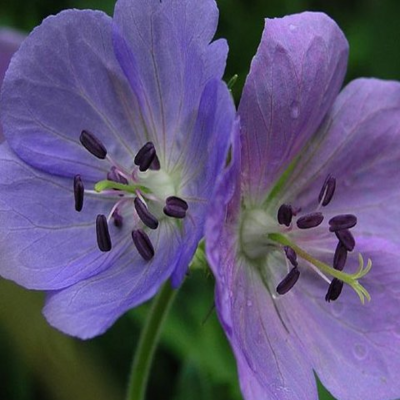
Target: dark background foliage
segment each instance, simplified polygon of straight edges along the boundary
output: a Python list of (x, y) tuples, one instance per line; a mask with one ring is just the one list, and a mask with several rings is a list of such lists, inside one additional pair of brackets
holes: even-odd
[[(40, 312), (44, 297), (40, 293), (30, 292), (0, 278), (0, 400), (122, 400), (131, 359), (143, 321), (150, 306), (146, 304), (127, 313), (103, 336), (85, 343), (65, 336), (47, 326)], [(234, 73), (240, 76), (233, 90), (234, 96), (238, 100), (252, 58), (258, 45), (265, 17), (276, 17), (307, 10), (319, 10), (328, 13), (341, 27), (349, 40), (351, 49), (347, 81), (360, 76), (374, 76), (386, 79), (400, 79), (400, 39), (398, 19), (400, 12), (400, 2), (394, 0), (219, 0), (220, 16), (219, 37), (226, 37), (231, 45), (226, 74), (227, 81)], [(166, 324), (157, 354), (148, 390), (148, 400), (207, 400), (212, 399), (241, 400), (236, 375), (235, 362), (214, 312), (209, 313), (213, 304), (213, 278), (203, 271), (196, 271), (189, 276), (178, 296)], [(13, 27), (28, 32), (46, 16), (67, 8), (97, 8), (112, 14), (114, 4), (112, 0), (0, 0), (0, 25)], [(320, 386), (320, 399), (328, 400), (333, 398)]]

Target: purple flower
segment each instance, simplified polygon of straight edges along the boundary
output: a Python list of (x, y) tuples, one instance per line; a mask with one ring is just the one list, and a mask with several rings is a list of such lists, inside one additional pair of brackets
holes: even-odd
[(174, 286), (180, 285), (203, 232), (205, 217), (214, 192), (216, 176), (224, 165), (235, 111), (229, 91), (221, 79), (225, 66), (227, 43), (221, 39), (210, 44), (217, 25), (218, 11), (214, 0), (199, 1), (151, 0), (118, 0), (113, 19), (101, 12), (69, 10), (48, 18), (29, 36), (13, 59), (5, 79), (1, 101), (2, 118), (7, 143), (0, 148), (1, 190), (0, 239), (1, 275), (31, 289), (45, 290), (48, 294), (44, 313), (50, 324), (71, 335), (88, 338), (102, 333), (125, 311), (153, 296), (163, 282), (170, 278)]
[[(4, 77), (6, 71), (9, 65), (12, 56), (19, 47), (22, 41), (25, 37), (23, 34), (14, 30), (6, 28), (0, 28), (0, 87), (1, 87)], [(0, 126), (0, 144), (4, 139), (1, 123)]]
[(259, 48), (251, 66), (239, 108), (241, 135), (237, 135), (232, 154), (232, 161), (219, 186), (213, 210), (206, 226), (206, 242), (209, 260), (217, 280), (216, 304), (220, 319), (236, 356), (242, 390), (246, 400), (299, 399), (318, 399), (314, 371), (332, 394), (339, 399), (381, 400), (398, 398), (400, 394), (400, 365), (399, 218), (400, 112), (400, 83), (361, 78), (352, 82), (338, 95), (346, 69), (348, 45), (341, 31), (328, 16), (318, 13), (305, 13), (267, 21)]

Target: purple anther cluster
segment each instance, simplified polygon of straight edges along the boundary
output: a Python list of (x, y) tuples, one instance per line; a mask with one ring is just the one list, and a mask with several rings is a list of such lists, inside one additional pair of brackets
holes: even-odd
[[(347, 261), (347, 253), (352, 251), (355, 246), (355, 240), (349, 229), (355, 226), (357, 222), (356, 216), (349, 214), (344, 214), (335, 216), (329, 220), (329, 231), (335, 233), (339, 241), (334, 254), (333, 263), (333, 268), (342, 271)], [(300, 272), (298, 269), (297, 256), (294, 250), (285, 245), (284, 250), (286, 257), (294, 267), (278, 285), (276, 290), (278, 294), (285, 294), (292, 288), (299, 278)], [(320, 206), (325, 207), (331, 202), (336, 188), (336, 179), (329, 173), (325, 180), (318, 197), (318, 202)], [(297, 218), (296, 223), (297, 228), (304, 230), (314, 228), (320, 226), (324, 219), (322, 212), (316, 211), (304, 215)], [(297, 213), (296, 209), (290, 205), (286, 204), (282, 204), (278, 210), (277, 218), (279, 224), (291, 227), (293, 218)], [(336, 300), (339, 296), (343, 287), (343, 282), (335, 277), (331, 282), (324, 300), (329, 302)]]
[[(115, 227), (120, 228), (123, 226), (123, 217), (120, 212), (120, 208), (126, 207), (132, 203), (132, 198), (125, 199), (125, 193), (122, 189), (116, 188), (112, 189), (113, 194), (118, 194), (119, 200), (110, 214), (109, 218), (102, 214), (98, 215), (96, 221), (96, 233), (98, 248), (103, 252), (109, 252), (112, 248), (112, 244), (109, 230), (108, 221), (113, 218)], [(144, 172), (151, 168), (158, 171), (160, 165), (153, 142), (147, 142), (138, 152), (134, 159), (134, 163), (138, 166), (140, 171)], [(145, 226), (153, 230), (157, 229), (159, 225), (159, 221), (156, 216), (151, 213), (145, 200), (146, 193), (137, 194), (133, 199), (134, 209), (138, 218)], [(143, 229), (139, 228), (135, 228), (132, 232), (132, 237), (133, 243), (141, 257), (146, 261), (151, 260), (156, 253), (149, 237)], [(80, 136), (80, 141), (86, 150), (99, 159), (105, 159), (107, 155), (107, 150), (103, 143), (93, 134), (84, 129)], [(186, 201), (176, 196), (169, 196), (165, 201), (165, 205), (163, 211), (166, 216), (178, 219), (184, 219), (189, 208)], [(107, 174), (107, 180), (119, 183), (125, 185), (136, 184), (133, 172), (126, 176), (113, 164)], [(80, 212), (83, 208), (84, 192), (84, 186), (80, 175), (79, 174), (74, 177), (74, 189), (75, 209)], [(128, 181), (132, 178), (132, 182)]]

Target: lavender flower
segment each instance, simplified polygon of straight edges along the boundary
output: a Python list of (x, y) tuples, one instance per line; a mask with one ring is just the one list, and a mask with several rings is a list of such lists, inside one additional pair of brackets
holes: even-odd
[(359, 79), (352, 82), (338, 95), (346, 69), (348, 45), (341, 31), (328, 16), (318, 13), (306, 13), (267, 21), (258, 51), (252, 63), (239, 108), (241, 136), (237, 135), (230, 165), (219, 186), (213, 210), (206, 226), (206, 240), (208, 256), (217, 281), (216, 304), (220, 320), (230, 341), (237, 360), (242, 391), (246, 400), (318, 399), (314, 371), (332, 394), (339, 399), (394, 399), (400, 396), (400, 356), (400, 318), (398, 261), (400, 244), (398, 222), (400, 215), (397, 199), (400, 193), (398, 174), (400, 159), (400, 83), (372, 79)]
[[(21, 43), (24, 38), (24, 35), (14, 30), (6, 28), (0, 28), (0, 87), (1, 87), (4, 77), (6, 71), (9, 65), (12, 56), (19, 47)], [(1, 123), (0, 124), (0, 144), (4, 139)]]
[(221, 80), (227, 55), (227, 43), (221, 39), (210, 44), (217, 25), (218, 11), (214, 0), (199, 1), (195, 0), (118, 0), (113, 19), (101, 12), (69, 10), (48, 18), (29, 36), (13, 59), (5, 79), (1, 101), (2, 121), (7, 142), (0, 147), (1, 188), (0, 251), (2, 256), (1, 275), (31, 289), (45, 290), (48, 294), (44, 313), (50, 324), (71, 335), (88, 338), (102, 333), (126, 310), (152, 297), (163, 282), (170, 278), (174, 286), (180, 285), (203, 232), (205, 217), (214, 191), (216, 176), (224, 165), (235, 111), (229, 91)]

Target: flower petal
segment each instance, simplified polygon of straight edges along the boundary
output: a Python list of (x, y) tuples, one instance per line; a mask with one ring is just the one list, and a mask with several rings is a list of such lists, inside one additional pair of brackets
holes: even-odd
[(293, 399), (306, 400), (318, 398), (316, 387), (316, 383), (307, 354), (291, 330), (282, 323), (281, 317), (271, 296), (264, 285), (258, 272), (255, 268), (244, 260), (234, 259), (237, 249), (226, 245), (233, 241), (226, 237), (216, 245), (223, 247), (220, 265), (213, 265), (213, 269), (217, 279), (217, 300), (216, 305), (220, 319), (238, 361), (241, 386), (246, 400)]
[(166, 0), (161, 2), (156, 0), (119, 0), (116, 5), (114, 19), (116, 26), (114, 32), (114, 42), (116, 55), (141, 105), (144, 119), (150, 137), (161, 155), (160, 161), (167, 169), (174, 165), (174, 159), (179, 157), (180, 151), (179, 143), (190, 135), (196, 120), (196, 113), (205, 84), (212, 78), (220, 78), (226, 62), (226, 46), (221, 42), (208, 46), (215, 32), (218, 18), (218, 11), (214, 0), (198, 1), (194, 0), (184, 1)]
[(311, 365), (297, 340), (292, 340), (291, 334), (286, 331), (277, 312), (269, 293), (263, 284), (257, 271), (243, 259), (235, 259), (238, 253), (236, 236), (238, 231), (240, 206), (240, 149), (238, 124), (235, 124), (231, 164), (219, 180), (217, 193), (206, 224), (206, 243), (207, 257), (216, 279), (216, 306), (221, 323), (234, 351), (237, 361), (241, 388), (246, 400), (268, 400), (317, 399), (318, 397)]
[[(235, 115), (235, 110), (231, 94), (224, 83), (214, 78), (206, 86), (200, 102), (196, 123), (191, 136), (182, 144), (181, 161), (184, 166), (184, 171), (181, 184), (183, 188), (182, 193), (185, 198), (196, 204), (196, 210), (191, 209), (191, 219), (195, 218), (192, 223), (196, 226), (196, 232), (198, 236), (196, 243), (201, 239), (208, 210), (215, 207), (214, 198), (216, 187), (217, 178), (225, 164)], [(180, 267), (175, 270), (171, 280), (174, 287), (178, 286), (184, 277), (191, 258), (184, 263), (181, 259)], [(191, 236), (188, 232), (187, 239)], [(194, 250), (187, 255), (193, 254)]]
[(44, 314), (50, 324), (70, 335), (77, 336), (83, 339), (87, 339), (102, 333), (110, 326), (127, 310), (151, 298), (172, 273), (186, 244), (184, 239), (177, 231), (175, 224), (163, 221), (156, 231), (147, 232), (155, 248), (155, 255), (150, 261), (146, 261), (138, 254), (132, 243), (107, 270), (91, 278), (86, 279), (60, 291), (50, 292), (44, 310)]
[[(101, 271), (111, 263), (117, 255), (114, 251), (106, 254), (99, 251), (96, 240), (95, 220), (97, 214), (106, 214), (111, 210), (113, 203), (96, 199), (92, 196), (85, 196), (84, 213), (75, 212), (74, 205), (73, 180), (51, 176), (35, 170), (27, 165), (15, 155), (5, 141), (0, 147), (0, 164), (1, 168), (0, 181), (0, 253), (5, 261), (1, 263), (0, 272), (2, 276), (28, 288), (49, 290), (62, 288)], [(118, 232), (113, 232), (114, 238)]]
[(353, 290), (345, 286), (341, 295), (335, 303), (328, 303), (323, 300), (328, 286), (317, 280), (313, 286), (307, 279), (300, 279), (291, 296), (283, 296), (277, 304), (285, 322), (307, 350), (308, 355), (317, 374), (323, 383), (335, 398), (346, 400), (362, 399), (364, 400), (391, 399), (397, 398), (400, 392), (400, 382), (397, 375), (400, 370), (400, 301), (398, 261), (400, 256), (398, 245), (390, 241), (377, 238), (358, 238), (358, 249), (367, 258), (373, 259), (373, 266), (369, 274), (361, 280), (371, 296), (371, 302), (362, 305)]
[(48, 18), (26, 39), (13, 59), (5, 79), (1, 102), (2, 121), (5, 135), (14, 151), (24, 160), (31, 165), (51, 173), (70, 177), (82, 172), (87, 179), (96, 180), (103, 178), (106, 171), (104, 163), (90, 155), (78, 141), (82, 130), (88, 130), (97, 136), (104, 144), (111, 155), (121, 163), (131, 164), (135, 153), (143, 145), (144, 139), (143, 125), (135, 118), (137, 114), (133, 97), (129, 86), (115, 58), (112, 44), (111, 19), (102, 12), (70, 10)]
[(350, 83), (338, 97), (323, 126), (299, 160), (298, 165), (282, 190), (282, 196), (296, 199), (296, 206), (302, 207), (304, 212), (316, 207), (319, 192), (326, 177), (330, 172), (336, 179), (336, 190), (330, 205), (324, 208), (324, 214), (327, 219), (336, 214), (354, 213), (358, 219), (357, 226), (352, 230), (357, 242), (357, 237), (361, 235), (386, 238), (400, 244), (399, 225), (400, 211), (397, 200), (400, 194), (400, 187), (398, 177), (400, 158), (400, 83), (370, 79), (359, 79)]
[[(0, 87), (1, 87), (5, 74), (10, 62), (12, 56), (19, 47), (21, 43), (25, 37), (22, 33), (9, 29), (4, 28), (0, 28)], [(4, 138), (1, 123), (0, 124), (0, 144)]]
[(345, 72), (348, 52), (348, 44), (341, 31), (333, 20), (324, 14), (307, 12), (278, 19), (267, 20), (261, 42), (247, 78), (239, 108), (239, 113), (242, 122), (243, 142), (242, 156), (245, 191), (255, 200), (263, 200), (268, 189), (292, 160), (321, 123), (324, 116), (331, 106), (341, 86)]

